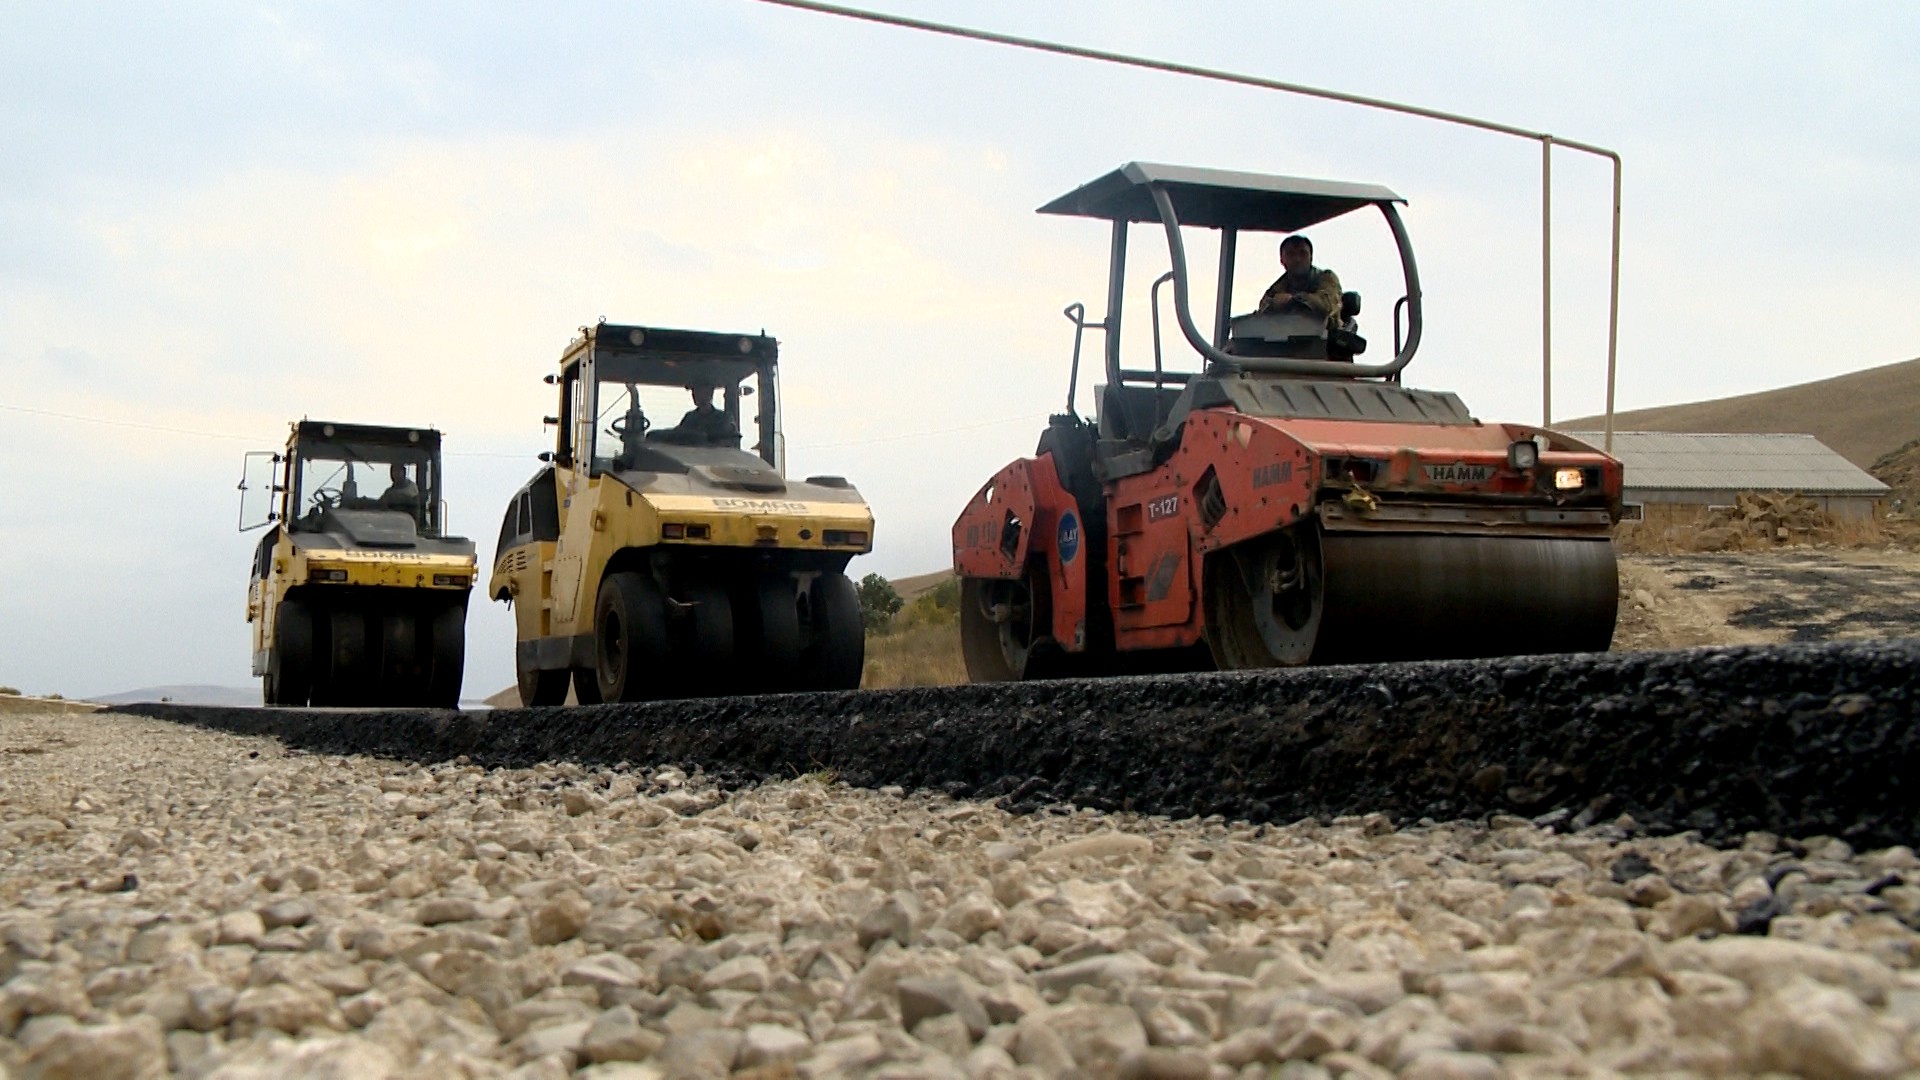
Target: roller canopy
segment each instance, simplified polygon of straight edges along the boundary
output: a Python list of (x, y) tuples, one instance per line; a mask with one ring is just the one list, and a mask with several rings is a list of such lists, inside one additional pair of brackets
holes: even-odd
[(1300, 230), (1365, 206), (1406, 201), (1382, 186), (1148, 163), (1131, 162), (1039, 208), (1039, 213), (1141, 222), (1160, 220), (1149, 189), (1157, 185), (1169, 194), (1181, 224), (1212, 228), (1285, 232)]

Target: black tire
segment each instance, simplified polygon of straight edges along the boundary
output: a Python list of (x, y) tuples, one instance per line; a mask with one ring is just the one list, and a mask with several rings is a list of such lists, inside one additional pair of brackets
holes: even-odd
[(800, 669), (803, 646), (797, 584), (791, 574), (778, 573), (752, 578), (735, 598), (736, 653), (746, 686), (754, 692), (769, 693), (787, 692), (800, 688)]
[(658, 695), (670, 660), (663, 596), (653, 582), (633, 571), (607, 575), (599, 589), (594, 611), (595, 673), (599, 699), (609, 703), (636, 702)]
[(597, 705), (603, 702), (598, 684), (596, 671), (591, 668), (577, 668), (570, 671), (571, 685), (573, 689), (575, 702), (580, 705)]
[(732, 606), (724, 589), (715, 582), (700, 580), (689, 583), (683, 591), (685, 608), (675, 634), (675, 654), (678, 660), (674, 692), (681, 696), (707, 696), (725, 692), (735, 656), (736, 634)]
[(276, 608), (273, 646), (269, 650), (268, 675), (262, 680), (266, 705), (302, 707), (307, 704), (312, 688), (314, 648), (312, 615), (304, 604), (296, 600), (283, 600)]
[(464, 676), (464, 627), (466, 608), (464, 601), (446, 605), (433, 612), (429, 632), (431, 663), (425, 686), (426, 704), (431, 707), (457, 709)]
[(429, 665), (422, 654), (429, 630), (412, 611), (389, 609), (374, 614), (372, 618), (377, 621), (379, 636), (378, 665), (379, 705), (409, 706), (426, 704)]
[(571, 672), (567, 669), (544, 670), (525, 666), (516, 655), (516, 673), (519, 696), (523, 706), (530, 707), (557, 706), (565, 703)]
[(1221, 671), (1305, 665), (1313, 658), (1324, 611), (1324, 577), (1317, 529), (1310, 523), (1285, 532), (1250, 541), (1209, 555), (1205, 564), (1203, 599), (1206, 640), (1217, 668)]
[(364, 613), (356, 607), (349, 606), (329, 612), (326, 690), (324, 700), (317, 687), (313, 703), (336, 706), (361, 705), (370, 695), (372, 676), (368, 657), (367, 622)]
[(843, 572), (827, 572), (817, 576), (809, 589), (807, 611), (807, 643), (802, 660), (804, 682), (807, 688), (818, 690), (849, 690), (859, 688), (863, 674), (865, 637), (858, 589)]

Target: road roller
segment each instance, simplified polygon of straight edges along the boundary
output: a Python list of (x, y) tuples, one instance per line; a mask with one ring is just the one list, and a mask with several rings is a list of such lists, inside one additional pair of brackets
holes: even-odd
[(246, 615), (252, 626), (253, 674), (261, 678), (266, 705), (457, 707), (463, 678), (465, 615), (478, 568), (474, 541), (446, 534), (446, 507), (441, 495), (441, 434), (434, 430), (306, 420), (293, 423), (284, 451), (248, 453), (242, 481), (241, 529), (268, 527), (255, 550)]
[[(962, 582), (962, 643), (970, 678), (981, 681), (1152, 670), (1225, 669), (1606, 650), (1615, 627), (1618, 587), (1611, 528), (1621, 515), (1621, 464), (1595, 447), (1538, 426), (1478, 421), (1455, 393), (1411, 388), (1401, 379), (1422, 340), (1422, 293), (1398, 194), (1374, 185), (1131, 162), (1039, 208), (1041, 213), (1107, 220), (1111, 235), (1106, 313), (1096, 322), (1079, 303), (1065, 309), (1074, 331), (1066, 411), (1050, 418), (1033, 456), (1009, 463), (975, 493), (952, 528), (954, 567)], [(1379, 212), (1398, 250), (1405, 290), (1393, 305), (1393, 353), (1372, 363), (1359, 330), (1360, 294), (1346, 291), (1314, 308), (1298, 294), (1264, 294), (1259, 309), (1235, 315), (1236, 258), (1243, 233), (1274, 240), (1358, 210)], [(1169, 266), (1148, 288), (1151, 368), (1138, 344), (1123, 364), (1121, 329), (1130, 225), (1158, 225), (1166, 240)], [(1214, 305), (1204, 324), (1193, 315), (1186, 242), (1210, 232), (1218, 252)], [(1082, 340), (1096, 330), (1104, 343), (1104, 380), (1093, 389), (1094, 418), (1076, 412)], [(1162, 336), (1162, 299), (1170, 300), (1173, 330)]]
[(555, 448), (506, 508), (488, 595), (512, 606), (516, 627), (516, 674), (521, 701), (528, 706), (565, 703), (570, 686), (579, 704), (858, 687), (864, 662), (864, 636), (857, 590), (844, 571), (853, 557), (872, 550), (874, 518), (858, 491), (842, 476), (786, 477), (777, 380), (778, 343), (770, 336), (603, 323), (583, 328), (546, 380), (558, 389)]

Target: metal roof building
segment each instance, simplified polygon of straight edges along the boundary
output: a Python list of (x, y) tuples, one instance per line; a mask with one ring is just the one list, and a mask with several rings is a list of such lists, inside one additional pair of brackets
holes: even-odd
[[(1799, 494), (1814, 499), (1825, 511), (1837, 517), (1870, 517), (1877, 501), (1888, 496), (1889, 487), (1807, 434), (1710, 434), (1646, 432), (1614, 432), (1612, 453), (1623, 462), (1626, 502), (1644, 504), (1675, 504), (1701, 507), (1731, 504), (1739, 492), (1779, 492)], [(1600, 447), (1605, 436), (1597, 432), (1566, 432), (1573, 437)]]

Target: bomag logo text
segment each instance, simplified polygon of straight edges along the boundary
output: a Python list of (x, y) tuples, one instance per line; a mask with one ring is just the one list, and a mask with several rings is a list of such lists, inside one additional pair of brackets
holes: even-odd
[(716, 510), (731, 511), (769, 513), (805, 513), (808, 509), (807, 503), (802, 502), (746, 499), (742, 498), (714, 498), (712, 502)]

